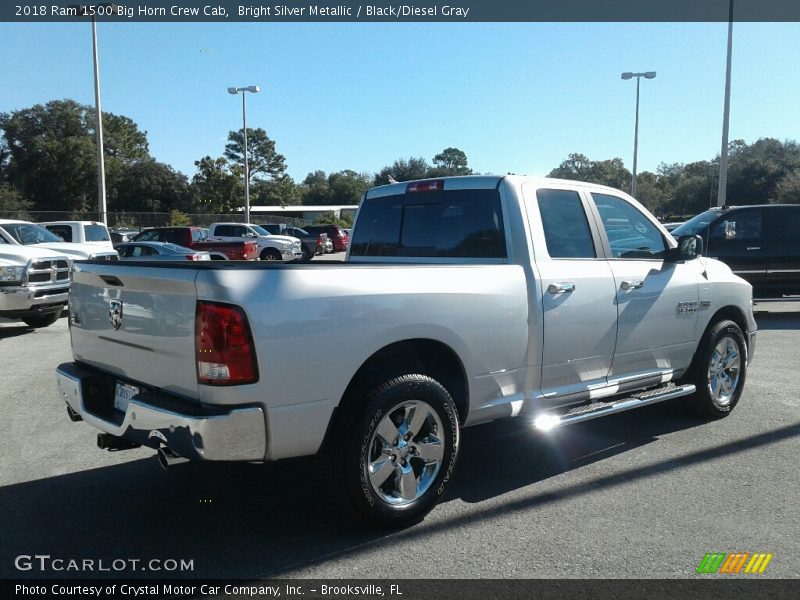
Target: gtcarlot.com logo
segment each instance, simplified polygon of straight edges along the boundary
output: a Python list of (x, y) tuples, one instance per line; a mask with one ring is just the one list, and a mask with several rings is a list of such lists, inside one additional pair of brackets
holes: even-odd
[(773, 553), (758, 553), (739, 552), (735, 553), (707, 553), (696, 569), (696, 573), (701, 574), (719, 573), (720, 574), (759, 574), (763, 573), (773, 557)]
[(20, 555), (15, 558), (14, 563), (15, 568), (20, 571), (59, 572), (110, 572), (133, 571), (148, 571), (157, 572), (194, 571), (194, 559), (176, 559), (172, 558), (160, 559), (122, 558), (109, 559), (77, 558), (64, 558), (41, 554), (33, 555)]

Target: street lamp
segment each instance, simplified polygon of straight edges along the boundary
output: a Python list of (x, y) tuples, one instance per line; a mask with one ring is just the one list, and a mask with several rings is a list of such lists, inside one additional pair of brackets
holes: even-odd
[(260, 92), (260, 87), (255, 85), (244, 87), (228, 87), (228, 93), (234, 95), (242, 93), (242, 111), (243, 127), (244, 159), (245, 163), (244, 168), (245, 198), (245, 222), (250, 223), (249, 181), (249, 166), (247, 140), (246, 115), (246, 92), (256, 93)]
[(84, 15), (91, 14), (93, 51), (93, 65), (95, 100), (95, 126), (97, 157), (98, 181), (98, 205), (100, 221), (107, 225), (107, 210), (104, 155), (102, 121), (102, 114), (100, 93), (99, 58), (96, 25), (96, 16), (98, 12), (98, 7), (103, 7), (102, 14), (111, 14), (118, 7), (115, 3), (104, 3), (92, 6), (80, 5), (71, 5), (70, 8), (76, 8), (78, 14)]
[(626, 80), (636, 78), (637, 83), (636, 92), (636, 105), (635, 128), (634, 152), (633, 161), (633, 169), (631, 187), (631, 195), (635, 197), (636, 191), (637, 165), (638, 145), (639, 110), (639, 94), (640, 78), (652, 79), (656, 77), (656, 72), (641, 72), (639, 73), (625, 72), (621, 74), (621, 79)]

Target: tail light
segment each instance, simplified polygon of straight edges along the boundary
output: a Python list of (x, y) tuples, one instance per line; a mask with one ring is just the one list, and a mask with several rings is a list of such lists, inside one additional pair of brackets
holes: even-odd
[(195, 346), (198, 383), (209, 385), (237, 385), (255, 383), (258, 379), (258, 371), (253, 340), (246, 317), (241, 309), (232, 305), (202, 301), (198, 301), (196, 313), (195, 332)]
[(322, 235), (319, 235), (317, 239), (317, 246), (321, 246), (325, 244), (324, 243)]
[(186, 256), (187, 260), (192, 261), (197, 261), (201, 260), (201, 255), (197, 254), (187, 254)]

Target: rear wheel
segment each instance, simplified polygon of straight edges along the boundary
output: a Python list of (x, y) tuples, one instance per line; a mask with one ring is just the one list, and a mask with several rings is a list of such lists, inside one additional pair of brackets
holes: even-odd
[(728, 415), (739, 401), (745, 381), (747, 368), (746, 358), (747, 350), (745, 339), (740, 327), (734, 322), (729, 320), (722, 320), (710, 327), (703, 337), (695, 361), (693, 378), (697, 389), (695, 397), (690, 399), (689, 407), (692, 412), (700, 416), (715, 418), (720, 418)]
[(330, 485), (341, 501), (359, 517), (372, 524), (391, 527), (400, 527), (414, 523), (424, 517), (444, 495), (456, 462), (459, 440), (458, 418), (454, 402), (447, 390), (436, 380), (422, 374), (408, 374), (388, 380), (371, 391), (366, 398), (366, 405), (357, 398), (349, 398), (333, 425), (332, 442), (322, 449), (322, 458)]
[(307, 246), (303, 245), (302, 248), (302, 262), (309, 262), (313, 257), (313, 253), (309, 250)]
[(41, 328), (49, 326), (55, 323), (60, 318), (60, 311), (41, 315), (31, 316), (22, 319), (25, 324), (33, 328)]

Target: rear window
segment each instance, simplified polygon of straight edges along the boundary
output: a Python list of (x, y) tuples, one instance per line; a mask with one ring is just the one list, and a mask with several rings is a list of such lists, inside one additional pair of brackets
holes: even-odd
[(97, 224), (90, 224), (88, 225), (84, 225), (85, 238), (87, 242), (110, 241), (110, 238), (107, 230), (105, 226)]
[(471, 189), (422, 192), (366, 199), (361, 207), (350, 250), (351, 256), (492, 258), (507, 258), (506, 247), (499, 192), (495, 190), (475, 190)]

